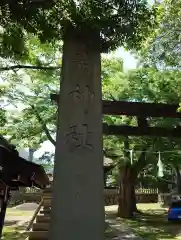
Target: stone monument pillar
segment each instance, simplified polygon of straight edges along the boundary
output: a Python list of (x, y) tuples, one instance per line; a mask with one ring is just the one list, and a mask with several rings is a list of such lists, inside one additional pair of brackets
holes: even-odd
[(78, 36), (71, 34), (64, 40), (62, 73), (60, 88), (57, 138), (54, 174), (52, 209), (50, 232), (50, 240), (104, 240), (104, 218), (103, 179), (103, 154), (102, 131), (102, 106), (101, 83), (101, 70), (99, 45), (96, 41), (89, 45), (85, 44), (92, 36)]

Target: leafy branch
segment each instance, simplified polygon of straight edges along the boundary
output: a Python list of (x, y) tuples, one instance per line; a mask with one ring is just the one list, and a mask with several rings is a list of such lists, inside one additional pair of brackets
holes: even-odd
[(25, 65), (14, 65), (12, 66), (0, 67), (0, 71), (6, 71), (18, 69), (27, 69), (42, 70), (53, 70), (60, 69), (60, 66), (41, 66)]
[(33, 109), (36, 116), (40, 124), (41, 124), (44, 131), (47, 137), (51, 143), (55, 146), (56, 144), (56, 142), (52, 137), (49, 131), (49, 130), (43, 120), (38, 112), (37, 112), (35, 107), (33, 106), (35, 105), (31, 105), (32, 110)]

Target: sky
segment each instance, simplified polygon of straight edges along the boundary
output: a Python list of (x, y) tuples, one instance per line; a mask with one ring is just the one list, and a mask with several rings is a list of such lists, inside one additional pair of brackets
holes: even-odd
[(122, 58), (124, 61), (123, 65), (124, 69), (124, 70), (135, 69), (137, 66), (137, 61), (133, 55), (129, 52), (124, 50), (124, 48), (118, 48), (113, 55), (116, 57)]

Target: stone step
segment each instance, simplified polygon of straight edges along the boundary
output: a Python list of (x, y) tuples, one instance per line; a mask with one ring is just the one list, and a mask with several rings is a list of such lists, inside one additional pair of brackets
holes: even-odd
[(28, 237), (29, 235), (28, 239), (31, 240), (48, 240), (48, 231), (31, 231), (29, 232), (28, 233)]
[(52, 188), (47, 188), (42, 192), (47, 193), (52, 193)]
[(50, 210), (52, 208), (50, 207), (42, 206), (41, 210)]
[(50, 199), (44, 199), (43, 201), (43, 205), (42, 203), (43, 207), (51, 207), (51, 199), (49, 198)]
[(50, 215), (51, 213), (51, 209), (42, 209), (40, 212), (40, 214), (45, 215)]
[(52, 198), (52, 193), (44, 193), (43, 196), (43, 198)]
[(36, 223), (49, 223), (50, 221), (50, 216), (44, 215), (38, 215), (36, 218)]
[(34, 223), (33, 226), (32, 230), (35, 231), (48, 231), (49, 229), (49, 225), (51, 225), (47, 222), (36, 222), (38, 223)]

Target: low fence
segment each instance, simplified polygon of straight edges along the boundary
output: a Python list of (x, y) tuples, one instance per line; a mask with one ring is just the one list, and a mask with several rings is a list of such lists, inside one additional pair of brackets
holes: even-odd
[[(136, 189), (135, 191), (136, 195), (136, 199), (137, 203), (157, 203), (158, 201), (158, 189)], [(105, 205), (107, 206), (112, 205), (116, 205), (118, 202), (118, 189), (105, 189), (104, 192), (104, 197)]]
[(11, 197), (9, 203), (10, 206), (14, 206), (24, 203), (30, 202), (34, 202), (38, 203), (40, 202), (42, 197), (43, 191), (38, 189), (33, 189), (34, 188), (30, 189), (25, 189), (18, 191), (14, 191), (11, 193)]
[(135, 193), (138, 194), (158, 194), (158, 189), (156, 188), (157, 189), (152, 189), (148, 188), (150, 189), (142, 188), (137, 188), (139, 189), (135, 189)]
[[(41, 199), (43, 193), (41, 190), (33, 188), (29, 189), (27, 188), (17, 192), (13, 192), (11, 198), (10, 203), (8, 203), (12, 206), (27, 202), (34, 202), (38, 203), (42, 200)], [(158, 190), (156, 189), (136, 189), (136, 197), (137, 203), (154, 203), (158, 202)], [(114, 189), (104, 189), (104, 197), (105, 205), (107, 206), (112, 205), (116, 205), (118, 202), (118, 189), (112, 188)]]

